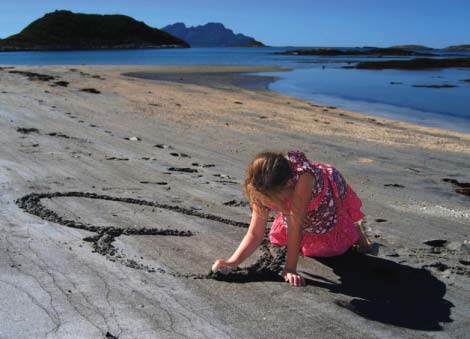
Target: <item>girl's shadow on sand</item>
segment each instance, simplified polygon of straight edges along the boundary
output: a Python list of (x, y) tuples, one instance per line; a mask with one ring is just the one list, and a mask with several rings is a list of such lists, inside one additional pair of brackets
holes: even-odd
[[(311, 258), (331, 268), (339, 278), (339, 282), (331, 281), (320, 276), (303, 271), (301, 272), (305, 278), (308, 292), (308, 286), (318, 287), (326, 289), (333, 293), (346, 295), (354, 298), (349, 301), (336, 300), (335, 303), (339, 306), (347, 309), (362, 317), (383, 323), (416, 330), (433, 331), (443, 330), (439, 323), (452, 322), (450, 315), (453, 304), (445, 299), (446, 285), (424, 269), (418, 269), (381, 258), (368, 255), (359, 255), (348, 252), (342, 256), (327, 258)], [(259, 281), (284, 281), (270, 265), (267, 257), (261, 259), (254, 265), (244, 271), (226, 276), (220, 275), (214, 278), (233, 283), (245, 283)], [(283, 261), (282, 251), (280, 255), (273, 261), (278, 263)]]
[[(332, 269), (339, 278), (339, 282), (331, 281), (320, 276), (303, 271), (301, 272), (305, 279), (308, 293), (308, 286), (312, 286), (327, 289), (331, 292), (346, 295), (354, 298), (349, 301), (336, 301), (337, 305), (347, 309), (367, 319), (378, 321), (382, 323), (418, 330), (429, 331), (437, 331), (442, 330), (441, 323), (452, 322), (450, 309), (455, 305), (445, 299), (446, 285), (424, 269), (418, 269), (381, 258), (368, 255), (359, 255), (348, 252), (342, 256), (327, 258), (312, 258)], [(261, 257), (256, 264), (240, 272), (226, 276), (222, 275), (214, 275), (215, 279), (233, 283), (245, 283), (259, 281), (283, 281), (278, 273), (279, 264), (284, 261), (285, 249), (274, 246), (279, 255), (274, 258), (269, 256)]]
[(450, 315), (453, 304), (445, 299), (446, 286), (428, 271), (424, 269), (418, 269), (378, 257), (347, 253), (341, 256), (328, 258), (314, 258), (319, 262), (332, 268), (334, 273), (339, 277), (340, 283), (333, 282), (318, 276), (302, 272), (307, 279), (307, 285), (315, 286), (329, 289), (332, 293), (338, 293), (354, 297), (350, 302), (336, 301), (337, 304), (365, 318), (397, 326), (418, 330), (434, 331), (442, 329), (440, 322), (452, 322)]

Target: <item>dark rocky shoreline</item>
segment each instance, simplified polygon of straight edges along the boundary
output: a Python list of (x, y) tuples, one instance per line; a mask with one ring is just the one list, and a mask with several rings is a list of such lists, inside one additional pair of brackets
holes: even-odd
[(470, 58), (456, 58), (442, 59), (420, 58), (409, 60), (400, 60), (378, 61), (372, 61), (360, 62), (354, 66), (344, 66), (341, 68), (350, 69), (374, 69), (378, 70), (383, 69), (390, 69), (413, 70), (429, 69), (436, 68), (453, 68), (457, 67), (470, 68)]
[(428, 53), (417, 52), (409, 50), (398, 48), (374, 48), (358, 50), (354, 49), (321, 48), (320, 48), (313, 49), (303, 49), (291, 50), (273, 54), (288, 55), (308, 55), (331, 56), (436, 56), (436, 54)]

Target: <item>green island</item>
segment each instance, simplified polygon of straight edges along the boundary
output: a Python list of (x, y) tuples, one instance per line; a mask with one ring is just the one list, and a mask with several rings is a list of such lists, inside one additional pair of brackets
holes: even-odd
[(190, 47), (186, 42), (164, 31), (154, 28), (125, 15), (103, 15), (75, 13), (61, 10), (49, 13), (31, 23), (19, 33), (6, 38), (0, 41), (0, 51), (43, 50), (85, 50), (108, 49), (155, 48), (179, 48)]

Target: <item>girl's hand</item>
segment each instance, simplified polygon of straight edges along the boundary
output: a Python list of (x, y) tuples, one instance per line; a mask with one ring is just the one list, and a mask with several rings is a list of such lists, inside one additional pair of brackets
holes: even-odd
[(217, 259), (214, 263), (211, 270), (214, 272), (220, 271), (225, 274), (227, 274), (237, 267), (237, 265), (236, 264), (223, 259)]
[(298, 287), (303, 286), (305, 285), (305, 281), (304, 278), (295, 271), (284, 270), (281, 275), (285, 280), (287, 282), (292, 286)]

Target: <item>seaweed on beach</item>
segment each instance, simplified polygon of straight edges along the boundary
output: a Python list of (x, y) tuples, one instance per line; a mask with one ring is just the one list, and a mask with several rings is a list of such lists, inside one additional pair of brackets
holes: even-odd
[(70, 82), (64, 81), (57, 81), (56, 83), (55, 81), (53, 85), (56, 86), (64, 87), (68, 87), (69, 83)]
[(36, 81), (43, 81), (47, 82), (55, 79), (55, 77), (53, 76), (33, 72), (16, 70), (12, 70), (8, 72), (12, 74), (17, 74), (25, 76), (29, 79), (27, 80)]
[(455, 189), (455, 192), (461, 194), (465, 196), (469, 196), (470, 198), (470, 183), (463, 182), (459, 182), (459, 181), (455, 179), (446, 178), (442, 179), (444, 182), (448, 182), (459, 188)]

